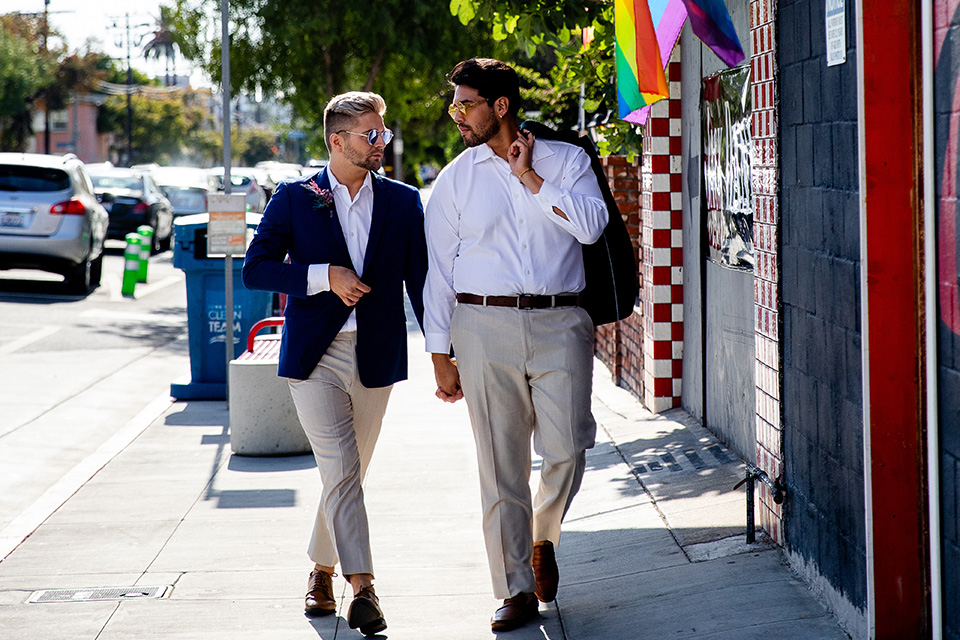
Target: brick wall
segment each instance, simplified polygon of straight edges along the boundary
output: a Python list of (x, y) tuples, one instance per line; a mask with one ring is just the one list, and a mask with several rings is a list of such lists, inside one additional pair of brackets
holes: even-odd
[[(597, 327), (595, 333), (595, 353), (608, 368), (615, 382), (619, 385), (630, 390), (638, 396), (642, 396), (642, 375), (643, 360), (636, 334), (640, 315), (635, 311), (632, 316), (622, 321)], [(639, 168), (637, 160), (630, 161), (626, 156), (609, 156), (601, 159), (607, 179), (629, 233), (639, 261), (642, 257), (639, 251), (640, 241)]]
[(801, 0), (779, 0), (776, 7), (778, 79), (781, 95), (778, 131), (780, 158), (780, 256), (782, 410), (783, 464), (788, 490), (783, 522), (785, 543), (793, 567), (813, 583), (848, 631), (860, 624), (856, 620), (867, 607), (867, 594), (863, 444), (860, 303), (860, 205), (858, 169), (856, 21), (853, 7), (847, 4), (847, 62), (828, 68), (825, 57), (825, 5)]
[[(750, 6), (750, 23), (752, 43), (751, 74), (753, 115), (751, 173), (754, 208), (754, 245), (756, 253), (755, 283), (756, 423), (756, 464), (773, 479), (782, 473), (782, 429), (780, 400), (779, 261), (779, 204), (777, 199), (779, 151), (778, 145), (775, 7), (774, 0), (752, 0)], [(780, 544), (783, 540), (781, 505), (774, 504), (770, 488), (761, 484), (758, 491), (760, 525)]]
[(683, 316), (682, 254), (680, 52), (678, 47), (671, 57), (667, 72), (671, 97), (653, 105), (644, 133), (644, 141), (641, 164), (627, 162), (625, 157), (603, 158), (607, 175), (637, 252), (640, 274), (640, 303), (631, 316), (620, 322), (597, 328), (595, 352), (610, 370), (615, 382), (635, 394), (650, 411), (658, 412), (679, 406), (682, 374)]
[(643, 309), (643, 404), (651, 411), (657, 413), (680, 405), (682, 374), (683, 326), (683, 296), (681, 116), (681, 72), (679, 46), (673, 52), (667, 69), (670, 97), (653, 105), (644, 132), (643, 163), (641, 173), (641, 208), (643, 256), (641, 297)]
[(938, 212), (939, 312), (938, 340), (939, 344), (938, 380), (940, 441), (942, 570), (944, 589), (944, 637), (954, 640), (960, 639), (960, 304), (958, 300), (958, 257), (957, 234), (960, 205), (958, 190), (960, 175), (955, 161), (960, 147), (960, 46), (955, 35), (960, 26), (960, 4), (955, 0), (935, 0), (935, 9), (935, 126)]

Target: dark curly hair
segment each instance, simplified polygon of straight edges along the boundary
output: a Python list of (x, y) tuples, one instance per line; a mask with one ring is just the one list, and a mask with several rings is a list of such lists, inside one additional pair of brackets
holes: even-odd
[(486, 58), (473, 58), (458, 63), (447, 76), (448, 82), (454, 86), (461, 85), (473, 88), (490, 104), (500, 97), (506, 97), (508, 101), (508, 112), (515, 117), (520, 110), (519, 77), (515, 70), (505, 63), (496, 59)]

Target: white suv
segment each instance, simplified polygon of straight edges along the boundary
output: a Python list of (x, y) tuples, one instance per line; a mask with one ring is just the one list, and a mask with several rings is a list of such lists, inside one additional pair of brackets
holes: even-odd
[(102, 271), (102, 255), (109, 219), (108, 215), (93, 193), (93, 186), (80, 160), (72, 154), (62, 156), (22, 153), (0, 153), (0, 269), (35, 269), (62, 274), (70, 292), (83, 295), (99, 285)]

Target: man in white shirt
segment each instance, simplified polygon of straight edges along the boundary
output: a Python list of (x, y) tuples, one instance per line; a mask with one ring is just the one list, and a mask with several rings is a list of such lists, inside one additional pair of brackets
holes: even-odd
[(417, 189), (376, 175), (392, 133), (384, 127), (385, 104), (379, 94), (352, 92), (333, 97), (324, 111), (324, 135), (330, 155), (329, 166), (315, 175), (280, 184), (269, 203), (244, 261), (243, 282), (248, 287), (288, 294), (278, 373), (288, 379), (298, 415), (315, 455), (324, 487), (308, 552), (313, 564), (304, 605), (308, 615), (327, 615), (338, 609), (331, 581), (338, 561), (355, 595), (346, 618), (350, 626), (369, 636), (387, 627), (373, 588), (374, 577), (367, 517), (361, 484), (374, 449), (393, 383), (407, 377), (407, 331), (403, 306), (404, 287), (422, 327), (422, 292), (427, 266), (422, 207)]
[[(439, 173), (427, 206), (425, 221), (430, 265), (424, 294), (426, 347), (433, 356), (439, 398), (449, 402), (466, 399), (477, 446), (485, 538), (495, 597), (505, 600), (490, 622), (494, 631), (512, 630), (539, 616), (537, 601), (553, 601), (559, 576), (553, 548), (559, 543), (561, 521), (582, 480), (586, 449), (593, 446), (596, 428), (590, 409), (594, 326), (587, 312), (577, 305), (585, 283), (581, 246), (598, 240), (609, 216), (588, 157), (578, 146), (519, 135), (519, 79), (508, 65), (493, 59), (472, 59), (459, 63), (448, 76), (456, 91), (449, 111), (468, 148)], [(530, 498), (531, 436), (537, 453), (543, 458), (538, 492)]]

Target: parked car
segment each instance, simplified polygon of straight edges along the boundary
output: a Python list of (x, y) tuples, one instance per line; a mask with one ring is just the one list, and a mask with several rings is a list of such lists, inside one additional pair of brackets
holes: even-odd
[(209, 178), (205, 169), (193, 167), (158, 167), (149, 171), (152, 178), (171, 203), (175, 217), (186, 215), (208, 212), (208, 204), (207, 197), (210, 191)]
[[(246, 167), (231, 167), (230, 177), (233, 193), (243, 192), (246, 196), (247, 205), (249, 210), (255, 213), (262, 213), (266, 205), (267, 199), (266, 193), (260, 182), (261, 178), (259, 170)], [(211, 188), (220, 192), (224, 191), (224, 167), (216, 167), (209, 170), (208, 174), (211, 180)]]
[(92, 183), (81, 161), (71, 153), (63, 156), (9, 152), (0, 154), (0, 269), (33, 269), (62, 274), (70, 292), (83, 295), (100, 284), (102, 270), (103, 247), (109, 220), (107, 213), (94, 195)]
[(294, 163), (284, 163), (276, 161), (264, 161), (256, 163), (255, 168), (265, 172), (267, 180), (265, 184), (261, 183), (264, 187), (267, 193), (268, 202), (278, 184), (282, 181), (301, 177), (303, 168), (302, 165)]
[(100, 168), (89, 171), (94, 187), (94, 192), (110, 216), (107, 238), (123, 240), (128, 233), (137, 231), (140, 226), (149, 226), (153, 229), (152, 253), (169, 250), (171, 244), (173, 229), (173, 210), (170, 202), (156, 184), (151, 176), (138, 170), (119, 168)]

